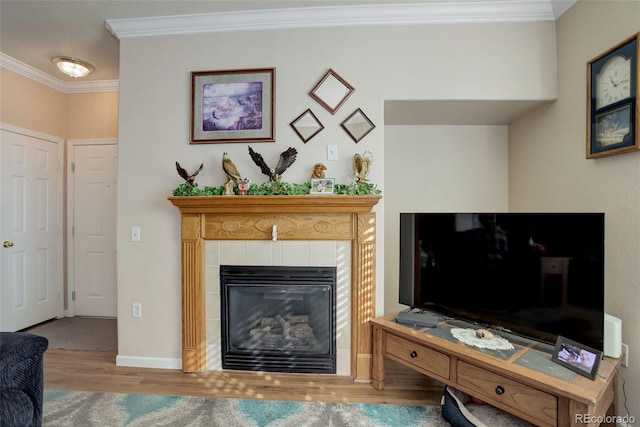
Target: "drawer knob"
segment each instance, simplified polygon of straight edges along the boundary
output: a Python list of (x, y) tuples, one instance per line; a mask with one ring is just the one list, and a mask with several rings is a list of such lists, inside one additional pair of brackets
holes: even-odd
[(495, 393), (498, 395), (502, 395), (505, 391), (505, 389), (501, 386), (497, 386), (495, 390)]
[(416, 351), (415, 350), (410, 353), (411, 358), (416, 358), (418, 355)]

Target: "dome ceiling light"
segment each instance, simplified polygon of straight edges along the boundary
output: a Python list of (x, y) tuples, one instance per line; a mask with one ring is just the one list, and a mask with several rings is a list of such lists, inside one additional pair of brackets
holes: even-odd
[(87, 62), (73, 57), (58, 56), (51, 59), (56, 64), (59, 70), (63, 73), (73, 78), (80, 78), (85, 77), (94, 70), (93, 66)]

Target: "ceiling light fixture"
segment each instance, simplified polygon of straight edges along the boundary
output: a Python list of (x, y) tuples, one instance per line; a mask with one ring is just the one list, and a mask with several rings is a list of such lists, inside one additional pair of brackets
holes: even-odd
[(58, 56), (51, 59), (56, 64), (59, 70), (63, 73), (73, 78), (78, 78), (85, 77), (94, 70), (93, 66), (87, 62), (72, 57)]

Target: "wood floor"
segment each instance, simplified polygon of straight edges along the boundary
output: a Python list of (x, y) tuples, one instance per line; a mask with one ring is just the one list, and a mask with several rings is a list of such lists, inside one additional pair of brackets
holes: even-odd
[(424, 404), (439, 405), (443, 389), (443, 385), (387, 359), (387, 384), (384, 390), (376, 391), (367, 383), (356, 383), (349, 378), (326, 375), (280, 374), (233, 371), (211, 371), (199, 374), (185, 374), (178, 370), (128, 368), (115, 366), (116, 351), (104, 352), (48, 349), (44, 356), (45, 389), (94, 391), (124, 393), (160, 394), (284, 400), (362, 403)]

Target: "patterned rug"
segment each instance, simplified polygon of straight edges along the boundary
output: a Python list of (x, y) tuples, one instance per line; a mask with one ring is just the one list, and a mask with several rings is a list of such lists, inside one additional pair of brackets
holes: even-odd
[(192, 427), (199, 426), (216, 427), (326, 427), (330, 426), (385, 427), (446, 427), (450, 425), (441, 418), (440, 406), (417, 406), (405, 405), (328, 403), (194, 397), (69, 391), (45, 390), (43, 426), (62, 427), (93, 426), (108, 427), (161, 426)]

